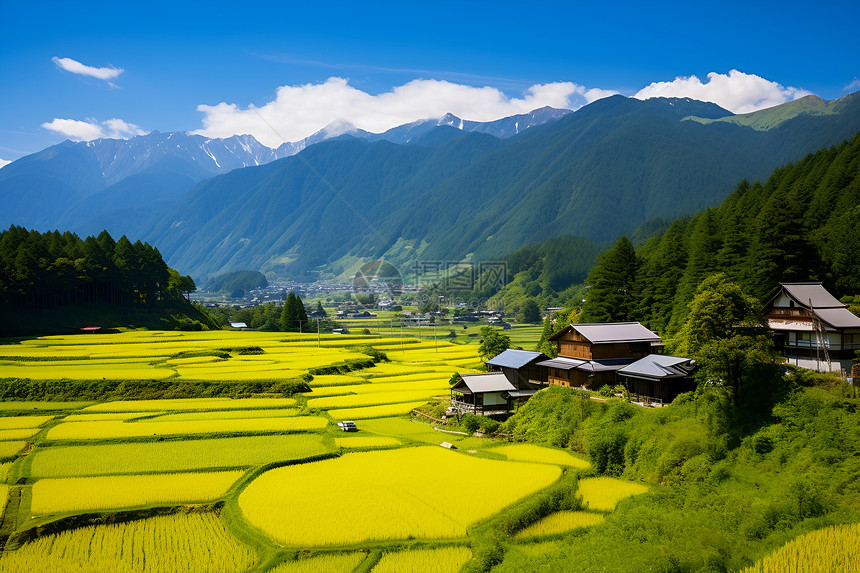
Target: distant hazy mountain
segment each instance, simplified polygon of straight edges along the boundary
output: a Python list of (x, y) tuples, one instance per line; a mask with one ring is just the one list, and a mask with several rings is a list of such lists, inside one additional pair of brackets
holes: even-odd
[(385, 140), (397, 143), (410, 143), (439, 126), (449, 126), (463, 132), (471, 132), (482, 133), (505, 139), (516, 135), (532, 127), (555, 121), (571, 113), (571, 110), (553, 108), (548, 106), (531, 111), (527, 114), (520, 114), (489, 122), (479, 122), (464, 120), (452, 114), (447, 114), (440, 119), (427, 119), (414, 122), (393, 128), (381, 134), (372, 134), (362, 137), (370, 141)]
[(504, 138), (564, 116), (569, 110), (542, 108), (529, 113), (486, 123), (466, 121), (449, 114), (438, 120), (424, 120), (393, 129), (381, 134), (373, 134), (359, 129), (347, 122), (339, 121), (300, 141), (284, 143), (276, 149), (266, 147), (250, 135), (233, 136), (225, 139), (213, 139), (185, 133), (152, 133), (127, 139), (104, 139), (75, 143), (67, 141), (16, 161), (0, 170), (0, 229), (16, 224), (42, 230), (67, 229), (83, 234), (97, 233), (106, 228), (115, 235), (134, 235), (199, 181), (240, 168), (267, 164), (277, 159), (291, 156), (317, 143), (343, 136), (436, 146), (451, 138), (438, 133), (433, 137), (421, 138), (439, 126), (450, 125), (460, 130), (485, 133)]
[(84, 232), (98, 232), (105, 228), (118, 235), (131, 233), (123, 227), (127, 222), (131, 228), (175, 200), (198, 181), (242, 167), (260, 165), (278, 158), (274, 150), (264, 146), (250, 135), (236, 136), (225, 139), (209, 139), (198, 135), (153, 132), (128, 139), (103, 139), (75, 143), (67, 141), (13, 162), (0, 170), (0, 204), (5, 205), (0, 215), (0, 228), (16, 224), (43, 230), (61, 228)]
[(816, 150), (842, 142), (860, 131), (860, 98), (847, 97), (829, 113), (798, 113), (766, 131), (727, 121), (684, 121), (691, 117), (713, 120), (736, 117), (718, 106), (689, 99), (654, 99), (643, 101), (616, 96), (600, 100), (562, 118), (504, 140), (446, 125), (401, 130), (409, 145), (344, 137), (309, 147), (299, 154), (264, 166), (240, 170), (199, 183), (147, 230), (146, 239), (159, 247), (173, 266), (198, 278), (240, 268), (255, 268), (281, 276), (307, 279), (348, 274), (367, 257), (384, 258), (410, 272), (416, 261), (491, 260), (531, 244), (562, 235), (575, 235), (594, 240), (612, 240), (651, 219), (684, 215), (720, 202), (743, 177), (753, 181), (767, 176), (773, 169)]

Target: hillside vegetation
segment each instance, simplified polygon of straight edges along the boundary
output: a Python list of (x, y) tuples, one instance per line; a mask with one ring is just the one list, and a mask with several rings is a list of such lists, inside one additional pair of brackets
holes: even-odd
[(13, 226), (0, 234), (0, 314), (4, 319), (0, 325), (0, 335), (65, 332), (96, 324), (100, 326), (136, 326), (202, 328), (202, 321), (209, 321), (185, 299), (185, 294), (196, 289), (193, 280), (168, 267), (157, 249), (146, 243), (132, 242), (124, 235), (116, 242), (105, 230), (97, 237), (90, 236), (84, 240), (72, 233), (49, 232), (44, 234), (20, 227)]
[(383, 258), (406, 273), (419, 261), (497, 260), (517, 249), (563, 235), (574, 235), (596, 241), (613, 240), (658, 217), (673, 218), (719, 203), (739, 180), (763, 178), (772, 170), (817, 149), (840, 142), (860, 131), (860, 101), (846, 99), (836, 113), (821, 115), (801, 113), (765, 132), (720, 121), (706, 125), (682, 119), (692, 116), (715, 119), (732, 115), (716, 105), (685, 99), (654, 99), (643, 101), (616, 96), (597, 101), (554, 122), (534, 127), (505, 141), (479, 133), (458, 133), (446, 125), (407, 145), (342, 138), (313, 145), (296, 156), (258, 167), (239, 170), (201, 182), (151, 225), (144, 238), (159, 245), (171, 264), (197, 277), (233, 269), (237, 263), (284, 277), (314, 279), (354, 274), (361, 259)]
[[(546, 257), (518, 257), (526, 262), (511, 284), (490, 299), (490, 305), (521, 304), (527, 297), (583, 310), (575, 319), (582, 322), (625, 320), (638, 320), (665, 337), (674, 336), (681, 328), (698, 285), (705, 277), (719, 272), (763, 303), (780, 281), (819, 280), (837, 297), (852, 296), (860, 292), (860, 202), (860, 133), (844, 143), (809, 155), (797, 162), (775, 170), (764, 183), (743, 180), (720, 205), (674, 221), (638, 248), (624, 236), (598, 257), (583, 284), (537, 280), (548, 269), (563, 269), (571, 264), (571, 258), (552, 250), (558, 239), (524, 252), (546, 252)], [(573, 250), (573, 261), (588, 250)]]

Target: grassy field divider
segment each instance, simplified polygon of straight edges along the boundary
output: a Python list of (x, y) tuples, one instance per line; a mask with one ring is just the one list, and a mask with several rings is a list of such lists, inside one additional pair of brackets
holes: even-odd
[(228, 489), (221, 514), (221, 518), (230, 533), (257, 552), (258, 556), (258, 565), (248, 573), (261, 573), (271, 569), (287, 559), (292, 558), (296, 553), (292, 550), (285, 550), (260, 531), (249, 524), (244, 517), (238, 503), (239, 495), (252, 481), (267, 471), (281, 467), (315, 462), (339, 457), (339, 453), (331, 452), (299, 459), (274, 462), (259, 466), (247, 472)]

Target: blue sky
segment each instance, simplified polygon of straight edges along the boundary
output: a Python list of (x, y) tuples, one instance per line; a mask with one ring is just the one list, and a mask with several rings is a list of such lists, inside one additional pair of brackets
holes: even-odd
[(809, 93), (834, 100), (860, 88), (860, 51), (856, 46), (860, 2), (797, 3), (599, 2), (577, 3), (521, 2), (404, 2), (228, 3), (94, 2), (28, 3), (0, 0), (0, 65), (5, 79), (0, 94), (0, 159), (13, 160), (71, 137), (84, 140), (97, 135), (127, 136), (148, 131), (198, 131), (210, 137), (249, 132), (268, 145), (309, 135), (334, 120), (345, 120), (372, 131), (450, 111), (469, 119), (486, 120), (544, 105), (578, 107), (612, 92), (630, 96), (681, 95), (713, 100), (736, 113), (761, 108)]

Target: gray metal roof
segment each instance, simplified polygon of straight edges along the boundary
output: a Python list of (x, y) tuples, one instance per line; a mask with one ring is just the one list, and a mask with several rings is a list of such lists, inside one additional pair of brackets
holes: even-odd
[(530, 397), (534, 395), (538, 390), (520, 390), (518, 391), (512, 391), (508, 393), (508, 397), (513, 398)]
[(586, 361), (586, 363), (577, 367), (578, 370), (590, 372), (598, 372), (615, 371), (620, 369), (631, 363), (633, 359), (606, 359), (602, 360), (592, 360)]
[(843, 306), (842, 308), (814, 309), (814, 313), (824, 322), (832, 327), (841, 329), (852, 328), (860, 328), (860, 317), (855, 315), (849, 310)]
[(691, 359), (679, 357), (652, 354), (641, 359), (618, 370), (618, 374), (635, 377), (658, 379), (675, 378), (689, 376), (697, 367), (696, 361)]
[(634, 342), (643, 341), (658, 342), (662, 339), (655, 333), (646, 328), (638, 322), (628, 322), (626, 323), (586, 324), (573, 324), (572, 327), (578, 332), (593, 343)]
[[(478, 373), (474, 374), (461, 374), (462, 382), (471, 393), (481, 393), (503, 391), (514, 391), (516, 389), (508, 380), (503, 373)], [(457, 383), (452, 389), (457, 390), (461, 383)]]
[(502, 367), (507, 367), (517, 369), (526, 365), (538, 358), (544, 356), (542, 353), (538, 352), (510, 349), (508, 349), (486, 361), (486, 364)]
[(578, 359), (563, 357), (556, 358), (539, 362), (536, 365), (564, 370), (570, 370), (578, 367), (586, 363), (588, 361)]
[(803, 306), (809, 308), (811, 300), (812, 308), (816, 309), (827, 308), (843, 308), (847, 307), (827, 291), (820, 282), (806, 282), (802, 283), (780, 283), (790, 297)]
[(662, 342), (660, 336), (648, 329), (638, 322), (620, 322), (616, 323), (592, 323), (572, 324), (567, 328), (557, 333), (550, 338), (554, 340), (558, 338), (569, 329), (573, 329), (593, 343), (641, 342)]

